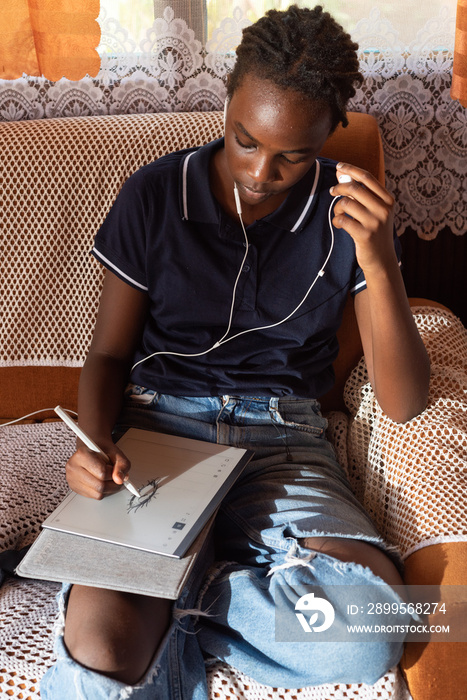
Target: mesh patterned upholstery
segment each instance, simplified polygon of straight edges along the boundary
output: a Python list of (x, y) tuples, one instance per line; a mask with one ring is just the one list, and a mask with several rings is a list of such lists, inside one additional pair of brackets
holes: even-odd
[(353, 489), (383, 536), (391, 543), (396, 544), (405, 557), (422, 546), (443, 542), (467, 540), (467, 330), (451, 312), (427, 307), (413, 309), (418, 327), (430, 357), (431, 365), (431, 381), (428, 407), (421, 415), (404, 424), (396, 424), (384, 415), (377, 403), (369, 381), (363, 359), (352, 373), (346, 385), (345, 398), (352, 415), (347, 442), (348, 470)]
[(222, 133), (222, 115), (216, 111), (207, 113), (125, 115), (67, 118), (25, 122), (8, 122), (0, 125), (0, 153), (9, 153), (0, 164), (0, 205), (2, 212), (2, 273), (0, 277), (0, 366), (37, 365), (81, 366), (87, 353), (95, 320), (103, 273), (99, 264), (88, 254), (95, 234), (103, 221), (123, 183), (139, 167), (172, 150), (203, 144)]
[(59, 504), (68, 491), (65, 479), (64, 466), (74, 450), (75, 438), (72, 432), (61, 422), (38, 425), (7, 426), (0, 429), (0, 453), (2, 457), (2, 482), (0, 496), (0, 551), (9, 550), (19, 550), (32, 543), (39, 533), (43, 521)]

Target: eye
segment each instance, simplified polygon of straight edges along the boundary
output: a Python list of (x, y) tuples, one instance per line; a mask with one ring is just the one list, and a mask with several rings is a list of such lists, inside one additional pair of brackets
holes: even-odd
[[(297, 165), (307, 161), (308, 157), (307, 156), (299, 157), (298, 159), (294, 160), (291, 159), (284, 154), (278, 154), (277, 157), (288, 163), (286, 164)], [(241, 141), (237, 134), (234, 134), (235, 141), (242, 149), (252, 151), (256, 149), (256, 144), (247, 144)]]
[(253, 144), (246, 144), (240, 141), (240, 140), (236, 133), (235, 136), (235, 140), (238, 145), (242, 148), (244, 149), (251, 150), (255, 148), (255, 145)]
[(297, 165), (306, 161), (307, 159), (306, 157), (302, 157), (296, 160), (292, 160), (285, 155), (286, 154), (281, 154), (281, 158), (288, 163), (293, 165)]

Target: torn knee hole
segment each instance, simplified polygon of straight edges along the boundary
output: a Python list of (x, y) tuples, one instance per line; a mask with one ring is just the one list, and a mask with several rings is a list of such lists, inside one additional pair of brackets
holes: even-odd
[(304, 555), (297, 554), (298, 547), (298, 543), (294, 542), (286, 554), (283, 563), (275, 566), (272, 566), (267, 575), (270, 576), (279, 570), (287, 569), (292, 567), (309, 565), (316, 555), (317, 551), (311, 551)]

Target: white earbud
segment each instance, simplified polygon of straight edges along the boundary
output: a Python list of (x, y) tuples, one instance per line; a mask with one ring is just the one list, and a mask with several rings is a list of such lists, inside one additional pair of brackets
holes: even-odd
[(344, 174), (341, 174), (337, 176), (338, 182), (342, 184), (344, 183), (348, 183), (352, 182), (352, 178), (348, 175)]
[(241, 218), (242, 213), (241, 202), (236, 182), (234, 185), (234, 194), (236, 206), (237, 213)]

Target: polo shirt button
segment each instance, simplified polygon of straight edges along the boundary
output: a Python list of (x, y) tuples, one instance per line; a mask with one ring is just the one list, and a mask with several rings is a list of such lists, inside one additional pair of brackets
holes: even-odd
[(245, 265), (243, 268), (242, 272), (248, 272), (250, 271), (250, 267), (249, 265)]

